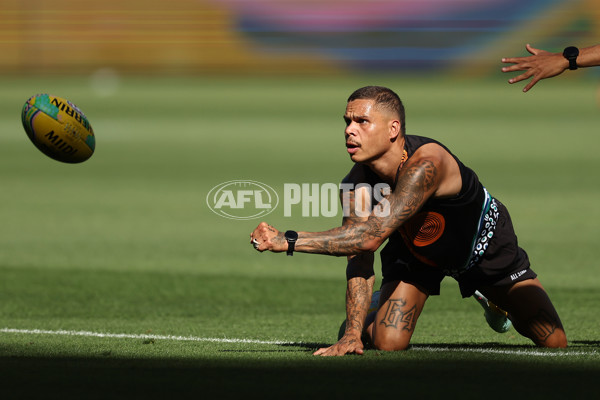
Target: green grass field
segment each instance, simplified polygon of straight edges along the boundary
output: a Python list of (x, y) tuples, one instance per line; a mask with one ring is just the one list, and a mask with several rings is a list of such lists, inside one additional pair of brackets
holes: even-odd
[[(125, 78), (115, 96), (94, 95), (86, 78), (0, 79), (0, 329), (0, 391), (2, 398), (123, 398), (273, 398), (401, 396), (424, 398), (575, 398), (596, 391), (600, 367), (600, 263), (597, 256), (600, 234), (600, 140), (597, 132), (600, 121), (598, 83), (563, 77), (541, 83), (526, 95), (503, 78), (487, 81), (359, 76), (335, 78), (275, 79)], [(445, 280), (441, 296), (430, 299), (419, 321), (411, 350), (395, 354), (369, 350), (365, 355), (331, 359), (312, 357), (316, 347), (333, 344), (344, 315), (345, 259), (310, 255), (258, 254), (248, 243), (248, 235), (259, 221), (229, 220), (213, 214), (206, 205), (206, 194), (217, 184), (232, 180), (255, 180), (268, 184), (281, 194), (285, 183), (338, 183), (351, 165), (344, 148), (342, 116), (347, 95), (364, 84), (382, 84), (396, 89), (406, 104), (408, 133), (437, 137), (478, 173), (487, 188), (510, 208), (519, 238), (562, 318), (571, 346), (566, 350), (539, 350), (512, 330), (500, 336), (487, 327), (477, 302), (461, 298), (455, 281)], [(91, 160), (79, 165), (63, 164), (46, 158), (28, 140), (20, 123), (20, 110), (27, 97), (44, 91), (70, 99), (84, 110), (96, 131), (97, 149)], [(319, 230), (339, 225), (340, 218), (284, 216), (281, 206), (265, 219), (280, 229)]]

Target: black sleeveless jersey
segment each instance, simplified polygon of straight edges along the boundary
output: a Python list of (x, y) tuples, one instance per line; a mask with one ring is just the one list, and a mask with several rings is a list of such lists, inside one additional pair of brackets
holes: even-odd
[(442, 144), (430, 138), (410, 135), (405, 135), (405, 148), (408, 159), (423, 145), (431, 143), (438, 144), (451, 154), (458, 164), (462, 180), (462, 188), (458, 194), (450, 198), (430, 198), (418, 212), (389, 237), (388, 243), (381, 252), (382, 262), (400, 262), (409, 266), (423, 264), (438, 267), (448, 275), (452, 275), (468, 268), (473, 258), (473, 252), (480, 234), (483, 218), (486, 211), (486, 205), (491, 197), (480, 182), (474, 171), (467, 167)]

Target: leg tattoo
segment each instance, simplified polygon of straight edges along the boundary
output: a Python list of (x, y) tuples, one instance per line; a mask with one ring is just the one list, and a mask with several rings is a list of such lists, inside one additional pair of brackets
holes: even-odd
[[(397, 329), (401, 328), (403, 330), (412, 331), (415, 327), (416, 305), (413, 305), (411, 309), (405, 310), (408, 308), (406, 304), (407, 303), (405, 299), (399, 298), (401, 299), (390, 299), (388, 307), (384, 317), (381, 323), (387, 327), (392, 327)], [(399, 324), (405, 324), (402, 326)]]
[(558, 328), (558, 324), (556, 320), (549, 314), (544, 310), (540, 310), (537, 316), (531, 319), (529, 325), (534, 339), (540, 342), (545, 342), (554, 332)]

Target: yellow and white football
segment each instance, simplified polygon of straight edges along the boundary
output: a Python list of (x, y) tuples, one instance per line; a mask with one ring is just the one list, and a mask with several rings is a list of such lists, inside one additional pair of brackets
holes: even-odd
[(81, 110), (68, 100), (48, 94), (38, 94), (28, 99), (22, 110), (22, 122), (27, 135), (37, 148), (52, 159), (67, 163), (80, 163), (90, 158), (95, 150), (95, 138), (93, 130), (88, 120)]

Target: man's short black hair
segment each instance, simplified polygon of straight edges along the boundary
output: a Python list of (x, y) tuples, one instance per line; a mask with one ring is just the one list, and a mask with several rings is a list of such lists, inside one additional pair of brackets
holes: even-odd
[(380, 86), (367, 86), (358, 89), (351, 94), (347, 101), (349, 102), (360, 99), (367, 100), (374, 100), (376, 104), (376, 107), (382, 108), (391, 111), (397, 115), (401, 123), (401, 130), (402, 134), (405, 134), (405, 110), (402, 102), (398, 95), (395, 92), (388, 88)]

